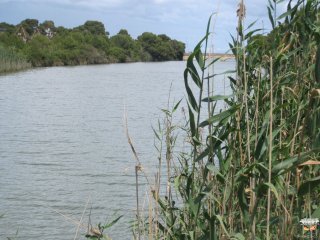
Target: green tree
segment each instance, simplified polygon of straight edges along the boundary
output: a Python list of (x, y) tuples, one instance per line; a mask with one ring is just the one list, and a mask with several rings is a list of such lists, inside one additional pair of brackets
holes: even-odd
[(178, 60), (182, 60), (183, 54), (185, 49), (185, 45), (181, 42), (179, 42), (175, 40), (171, 40), (168, 36), (163, 34), (159, 35), (158, 36), (152, 33), (146, 32), (144, 33), (138, 37), (138, 41), (139, 41), (144, 51), (146, 51), (151, 56), (153, 61), (157, 61)]
[(126, 62), (127, 56), (125, 50), (121, 48), (117, 47), (113, 47), (109, 50), (108, 54), (109, 52), (109, 57), (111, 62), (118, 62), (122, 63)]
[(111, 37), (110, 39), (112, 44), (115, 46), (122, 48), (126, 50), (129, 50), (133, 48), (135, 43), (131, 36), (130, 36), (126, 30), (120, 30), (120, 32), (116, 35)]
[(0, 32), (5, 32), (11, 34), (15, 33), (16, 29), (15, 25), (10, 24), (3, 22), (1, 22), (0, 25)]
[(88, 32), (94, 35), (106, 35), (105, 27), (104, 24), (98, 21), (86, 21), (84, 25), (78, 27), (75, 29), (80, 29), (78, 30)]
[(0, 43), (6, 47), (12, 47), (12, 48), (17, 50), (18, 51), (22, 50), (25, 46), (24, 42), (16, 35), (8, 32), (3, 32), (5, 33), (0, 33)]
[(129, 35), (128, 31), (125, 29), (121, 29), (118, 34), (119, 35)]
[(48, 35), (51, 33), (53, 34), (56, 30), (56, 28), (54, 22), (50, 20), (47, 20), (45, 21), (39, 25), (39, 30), (40, 30), (42, 34), (50, 36)]
[(51, 42), (46, 36), (40, 35), (36, 35), (29, 43), (27, 49), (27, 53), (28, 59), (32, 64), (34, 66), (52, 66), (53, 64), (53, 51)]
[[(110, 38), (111, 44), (114, 47), (122, 49), (121, 54), (123, 54), (123, 52), (126, 56), (126, 61), (128, 62), (137, 61), (141, 61), (140, 52), (142, 50), (140, 45), (130, 36), (127, 30), (123, 29), (121, 29), (118, 34)], [(120, 51), (118, 50), (112, 50), (113, 57), (115, 52)], [(120, 62), (124, 61), (123, 60), (123, 56), (121, 55), (120, 58), (121, 58)]]
[(30, 36), (33, 35), (38, 28), (39, 24), (39, 21), (36, 19), (26, 19), (22, 21), (19, 25), (23, 27)]
[(77, 65), (78, 64), (91, 64), (115, 62), (157, 61), (178, 60), (183, 55), (184, 49), (184, 44), (175, 40), (171, 40), (166, 34), (157, 35), (150, 33), (144, 33), (136, 40), (132, 38), (126, 29), (122, 29), (115, 35), (109, 38), (109, 34), (102, 23), (98, 21), (86, 21), (83, 25), (70, 29), (62, 27), (56, 27), (53, 21), (47, 20), (39, 24), (39, 21), (35, 19), (26, 19), (16, 26), (5, 23), (0, 23), (0, 44), (32, 63), (33, 66)]

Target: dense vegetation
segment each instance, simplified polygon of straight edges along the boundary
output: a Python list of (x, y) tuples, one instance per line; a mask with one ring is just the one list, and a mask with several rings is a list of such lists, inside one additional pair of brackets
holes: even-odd
[[(182, 60), (183, 55), (185, 48), (185, 44), (179, 41), (170, 39), (167, 35), (156, 35), (152, 33), (146, 32), (139, 36), (136, 40), (131, 37), (127, 30), (122, 29), (114, 36), (110, 37), (102, 22), (94, 21), (88, 21), (83, 25), (71, 29), (67, 29), (63, 27), (56, 27), (53, 21), (45, 21), (42, 23), (35, 19), (26, 19), (16, 26), (5, 23), (0, 23), (0, 37), (1, 51), (11, 52), (16, 56), (29, 62), (34, 66), (52, 66), (69, 65), (90, 64), (111, 63), (145, 61), (157, 61)], [(0, 60), (6, 62), (7, 57)]]
[(10, 48), (8, 49), (1, 45), (0, 46), (0, 73), (4, 72), (8, 72), (13, 71), (25, 69), (31, 67), (31, 65), (28, 61), (27, 63), (26, 57), (21, 54), (17, 53), (17, 52)]
[[(299, 221), (304, 218), (320, 218), (320, 4), (318, 0), (308, 0), (288, 1), (287, 12), (281, 14), (277, 13), (277, 5), (284, 0), (269, 0), (268, 12), (273, 29), (268, 35), (259, 35), (259, 29), (253, 29), (254, 23), (247, 27), (242, 24), (245, 14), (244, 0), (239, 3), (237, 35), (232, 38), (231, 50), (236, 57), (236, 68), (223, 74), (230, 79), (232, 94), (227, 96), (215, 95), (217, 76), (212, 67), (217, 59), (208, 59), (204, 58), (210, 33), (210, 20), (208, 26), (207, 33), (195, 48), (188, 60), (184, 75), (188, 109), (184, 125), (174, 123), (174, 114), (178, 108), (179, 103), (164, 111), (165, 118), (154, 131), (158, 141), (157, 148), (159, 152), (159, 169), (149, 193), (149, 209), (141, 210), (137, 204), (137, 225), (135, 231), (136, 239), (179, 239), (201, 240), (210, 239), (268, 239), (319, 239), (319, 225), (315, 223), (303, 226)], [(141, 174), (148, 178), (138, 160), (137, 167)], [(180, 136), (185, 150), (176, 145)], [(223, 110), (216, 106), (226, 106)]]

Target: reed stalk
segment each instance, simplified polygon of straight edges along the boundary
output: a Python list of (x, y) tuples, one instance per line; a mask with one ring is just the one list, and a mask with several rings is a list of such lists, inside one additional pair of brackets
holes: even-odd
[[(271, 185), (272, 165), (272, 157), (273, 143), (272, 145), (273, 139), (273, 60), (271, 56), (270, 61), (270, 117), (269, 136), (269, 155), (268, 174), (268, 184)], [(270, 238), (270, 221), (271, 201), (271, 190), (269, 187), (268, 189), (267, 218), (267, 227), (266, 234), (267, 240), (271, 239)]]
[[(288, 4), (287, 12), (279, 15), (277, 4), (282, 0), (271, 0), (268, 9), (270, 20), (274, 29), (267, 35), (259, 34), (259, 29), (253, 29), (254, 23), (245, 29), (243, 19), (245, 12), (244, 0), (239, 5), (237, 36), (232, 38), (230, 46), (235, 58), (235, 71), (222, 73), (230, 80), (232, 96), (215, 95), (217, 76), (216, 71), (208, 71), (209, 65), (213, 70), (216, 60), (205, 59), (209, 31), (195, 48), (186, 64), (184, 79), (187, 95), (188, 115), (183, 126), (175, 124), (172, 117), (175, 111), (168, 108), (165, 112), (165, 125), (159, 131), (164, 132), (163, 137), (156, 137), (166, 146), (167, 156), (167, 173), (166, 186), (173, 186), (167, 189), (167, 197), (163, 197), (158, 188), (154, 195), (157, 215), (153, 223), (154, 227), (149, 229), (156, 239), (238, 239), (289, 239), (306, 234), (296, 227), (302, 217), (319, 216), (320, 211), (319, 166), (309, 164), (308, 160), (320, 159), (319, 147), (320, 137), (320, 103), (309, 96), (316, 96), (316, 91), (310, 92), (312, 88), (320, 88), (320, 72), (316, 66), (320, 65), (319, 33), (313, 27), (312, 22), (319, 24), (319, 2), (312, 0)], [(172, 139), (173, 133), (170, 129), (175, 129), (188, 135), (188, 141), (182, 140), (188, 147), (176, 156), (172, 154), (175, 143)], [(160, 189), (160, 185), (160, 168), (156, 180)], [(221, 102), (226, 108), (214, 110)], [(204, 116), (206, 110), (207, 119), (203, 120), (199, 116)], [(306, 164), (308, 169), (301, 168), (300, 164)], [(176, 206), (173, 201), (180, 202)], [(203, 92), (206, 86), (207, 93)]]
[(15, 52), (11, 49), (6, 48), (1, 45), (0, 46), (0, 73), (3, 73), (17, 71), (29, 68), (31, 67), (31, 64), (21, 55)]

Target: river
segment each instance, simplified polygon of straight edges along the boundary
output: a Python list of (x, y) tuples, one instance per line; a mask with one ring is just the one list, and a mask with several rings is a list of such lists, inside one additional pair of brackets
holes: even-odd
[[(130, 225), (135, 213), (135, 179), (134, 170), (135, 162), (125, 135), (123, 119), (125, 107), (127, 111), (129, 131), (141, 161), (152, 170), (157, 162), (152, 125), (156, 125), (158, 118), (162, 115), (160, 109), (166, 107), (170, 90), (170, 103), (176, 102), (185, 96), (183, 74), (186, 62), (165, 62), (161, 63), (140, 63), (41, 68), (0, 76), (0, 215), (5, 214), (0, 220), (0, 239), (13, 236), (17, 233), (18, 237), (25, 240), (34, 239), (57, 240), (73, 239), (77, 228), (74, 221), (79, 221), (86, 206), (83, 222), (88, 222), (90, 210), (90, 219), (92, 224), (105, 223), (117, 216), (124, 215), (122, 219), (107, 232), (114, 239), (132, 239)], [(217, 63), (216, 68), (222, 71), (233, 67), (234, 62), (226, 61)], [(224, 82), (219, 80), (220, 89), (224, 89)], [(140, 188), (142, 192), (146, 190), (146, 186), (142, 184)], [(79, 234), (84, 239), (85, 228)]]

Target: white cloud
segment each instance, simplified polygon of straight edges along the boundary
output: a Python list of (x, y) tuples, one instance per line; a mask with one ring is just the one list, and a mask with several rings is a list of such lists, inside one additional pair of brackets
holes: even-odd
[[(134, 35), (138, 35), (145, 31), (151, 31), (157, 33), (166, 33), (174, 35), (177, 39), (181, 39), (188, 43), (191, 48), (197, 40), (201, 38), (206, 26), (209, 16), (214, 12), (218, 12), (216, 26), (215, 24), (214, 32), (221, 44), (217, 43), (217, 48), (224, 48), (230, 38), (229, 33), (234, 33), (236, 28), (237, 23), (236, 12), (239, 0), (0, 0), (0, 15), (3, 21), (13, 22), (18, 22), (26, 18), (33, 18), (44, 19), (49, 18), (62, 25), (71, 26), (76, 26), (89, 19), (94, 20), (98, 20), (104, 22), (108, 29), (115, 33), (121, 28), (127, 28), (129, 32)], [(270, 28), (266, 6), (268, 2), (260, 0), (245, 0), (247, 11), (247, 16), (245, 20), (247, 25), (258, 19), (256, 27), (259, 28), (263, 27)], [(278, 15), (286, 8), (282, 5), (278, 7)]]

